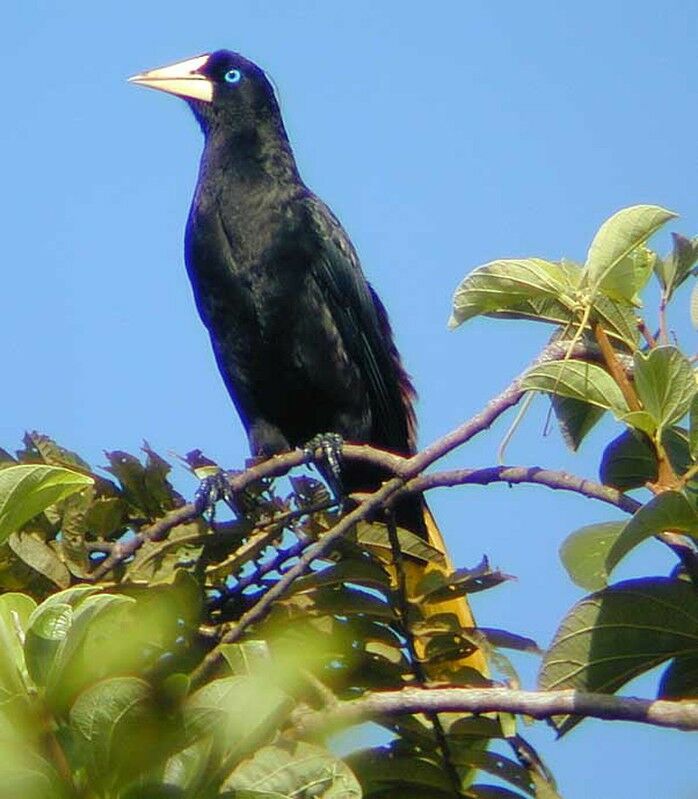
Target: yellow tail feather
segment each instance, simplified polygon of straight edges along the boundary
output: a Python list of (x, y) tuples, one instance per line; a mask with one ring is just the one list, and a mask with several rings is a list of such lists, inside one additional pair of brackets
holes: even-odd
[[(443, 565), (432, 563), (426, 564), (412, 560), (404, 559), (403, 565), (407, 598), (414, 603), (419, 595), (417, 587), (427, 573), (437, 571), (449, 576), (454, 570), (444, 539), (425, 501), (423, 505), (424, 520), (427, 531), (427, 543), (444, 555)], [(488, 676), (488, 669), (485, 657), (481, 650), (477, 649), (471, 654), (458, 659), (431, 664), (425, 659), (425, 671), (429, 679), (452, 681), (455, 673), (460, 669), (466, 667), (477, 671), (484, 676)], [(459, 626), (463, 628), (474, 628), (476, 624), (467, 597), (465, 596), (436, 603), (422, 603), (420, 607), (425, 621), (432, 617), (451, 614), (457, 618)], [(426, 643), (415, 636), (415, 651), (420, 659), (425, 657)]]

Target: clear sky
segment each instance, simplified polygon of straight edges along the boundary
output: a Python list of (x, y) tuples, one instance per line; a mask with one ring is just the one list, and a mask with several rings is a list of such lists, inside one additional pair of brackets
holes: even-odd
[[(477, 321), (452, 334), (445, 330), (452, 291), (469, 269), (499, 256), (583, 257), (596, 226), (619, 207), (644, 202), (662, 204), (682, 214), (673, 228), (689, 236), (698, 233), (697, 176), (696, 4), (688, 0), (555, 2), (255, 0), (196, 4), (179, 0), (111, 3), (8, 0), (3, 9), (0, 55), (4, 114), (0, 132), (2, 250), (3, 381), (0, 446), (13, 449), (26, 429), (40, 429), (100, 465), (104, 448), (136, 451), (144, 438), (165, 455), (199, 448), (232, 469), (246, 457), (245, 438), (216, 370), (205, 333), (196, 315), (182, 259), (182, 235), (202, 143), (199, 129), (184, 102), (125, 84), (132, 73), (222, 47), (238, 50), (267, 69), (278, 87), (288, 128), (304, 178), (341, 218), (360, 252), (365, 270), (389, 307), (401, 350), (420, 390), (421, 441), (426, 444), (478, 410), (535, 356), (550, 330), (522, 323)], [(578, 498), (531, 487), (444, 490), (431, 500), (459, 565), (473, 565), (486, 551), (493, 563), (519, 579), (474, 600), (481, 624), (519, 631), (547, 645), (563, 613), (581, 596), (558, 563), (557, 547), (566, 534), (582, 524), (615, 518), (613, 511)], [(554, 769), (565, 799), (616, 797), (689, 799), (698, 795), (695, 736), (618, 724), (586, 722), (559, 743), (542, 724), (527, 733)], [(507, 462), (555, 467), (594, 477), (610, 423), (592, 436), (579, 456), (566, 453), (556, 433), (542, 436), (546, 404), (539, 400), (508, 452)], [(494, 464), (505, 423), (449, 460), (461, 466)], [(620, 575), (666, 573), (671, 561), (651, 542)], [(687, 351), (696, 348), (683, 293), (673, 322)], [(532, 686), (537, 664), (530, 657), (519, 659), (526, 686)], [(631, 690), (651, 697), (653, 681), (642, 680)]]

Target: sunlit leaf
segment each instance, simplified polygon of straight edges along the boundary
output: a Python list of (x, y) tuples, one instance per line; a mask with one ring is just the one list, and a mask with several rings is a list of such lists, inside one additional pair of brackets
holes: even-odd
[(477, 268), (462, 281), (454, 294), (452, 315), (448, 326), (453, 328), (473, 317), (485, 313), (506, 310), (527, 299), (545, 297), (553, 297), (560, 303), (560, 298), (571, 289), (566, 271), (560, 264), (538, 259), (531, 258), (494, 261)]
[(601, 282), (599, 287), (604, 294), (615, 300), (636, 306), (642, 305), (638, 294), (646, 285), (651, 275), (657, 257), (655, 253), (645, 247), (641, 246), (635, 248), (617, 263), (613, 269), (609, 270)]
[(9, 535), (49, 506), (93, 483), (92, 478), (64, 468), (44, 465), (17, 465), (0, 470), (0, 542), (4, 541)]
[(572, 359), (565, 361), (558, 361), (543, 363), (532, 367), (525, 375), (521, 384), (523, 389), (541, 391), (582, 401), (606, 409), (610, 409), (619, 414), (628, 412), (627, 405), (620, 389), (611, 376), (603, 368), (591, 363)]
[(595, 290), (606, 281), (611, 280), (615, 269), (624, 270), (624, 260), (633, 250), (641, 245), (669, 220), (676, 217), (675, 213), (658, 206), (648, 205), (637, 205), (620, 210), (603, 223), (594, 237), (588, 252), (585, 266), (590, 287)]
[(652, 348), (647, 355), (640, 352), (635, 353), (635, 366), (634, 375), (636, 388), (644, 408), (655, 420), (658, 426), (664, 427), (677, 422), (687, 413), (698, 388), (691, 364), (688, 360), (677, 348), (670, 346)]

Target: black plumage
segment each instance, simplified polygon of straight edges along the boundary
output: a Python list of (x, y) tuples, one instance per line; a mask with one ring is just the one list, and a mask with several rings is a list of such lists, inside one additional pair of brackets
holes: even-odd
[[(338, 432), (346, 441), (367, 443), (405, 455), (414, 451), (413, 387), (397, 352), (385, 308), (364, 276), (350, 238), (327, 206), (305, 186), (299, 174), (285, 130), (273, 86), (259, 67), (236, 53), (219, 50), (198, 66), (192, 82), (197, 87), (204, 78), (212, 100), (187, 97), (206, 139), (197, 184), (186, 229), (184, 254), (199, 313), (209, 332), (218, 367), (243, 422), (253, 455), (267, 455), (302, 445), (320, 432)], [(386, 476), (366, 465), (346, 464), (343, 476), (347, 491), (375, 489)], [(420, 498), (405, 501), (398, 511), (400, 522), (426, 537)]]
[[(349, 237), (327, 206), (304, 185), (295, 162), (272, 85), (260, 67), (231, 51), (218, 51), (134, 76), (133, 82), (185, 97), (202, 127), (205, 141), (198, 180), (188, 220), (185, 241), (186, 264), (201, 318), (209, 331), (218, 366), (246, 430), (253, 455), (266, 455), (303, 445), (320, 433), (338, 433), (348, 442), (365, 443), (407, 456), (415, 451), (414, 389), (396, 348), (385, 308), (364, 276)], [(421, 577), (431, 567), (450, 575), (452, 569), (441, 534), (421, 495), (404, 498), (395, 509), (398, 524), (425, 539), (444, 556), (430, 566), (410, 559), (404, 563), (408, 596), (419, 598)], [(347, 491), (374, 491), (388, 475), (370, 466), (356, 462), (346, 464), (342, 474)], [(452, 614), (461, 628), (475, 625), (465, 596), (423, 606), (424, 615)], [(486, 671), (481, 653), (477, 653), (429, 672), (431, 677), (445, 677), (461, 664)]]

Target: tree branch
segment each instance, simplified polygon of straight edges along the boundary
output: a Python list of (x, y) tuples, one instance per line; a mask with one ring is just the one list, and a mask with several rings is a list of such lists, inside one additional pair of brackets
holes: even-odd
[(615, 489), (588, 479), (567, 473), (534, 466), (498, 466), (482, 468), (468, 468), (439, 472), (419, 476), (407, 482), (403, 490), (416, 493), (429, 490), (433, 488), (460, 485), (485, 485), (497, 482), (503, 482), (509, 484), (538, 484), (552, 489), (569, 491), (610, 504), (630, 514), (634, 513), (642, 506), (640, 502)]
[(568, 714), (607, 720), (630, 721), (689, 731), (698, 731), (698, 702), (651, 700), (569, 690), (553, 691), (528, 691), (499, 688), (406, 688), (399, 691), (375, 692), (356, 700), (341, 702), (328, 710), (318, 711), (298, 710), (294, 716), (294, 727), (300, 735), (318, 735), (340, 727), (350, 726), (383, 717), (417, 713), (466, 712), (478, 714), (492, 712), (504, 712), (527, 715), (539, 719)]

